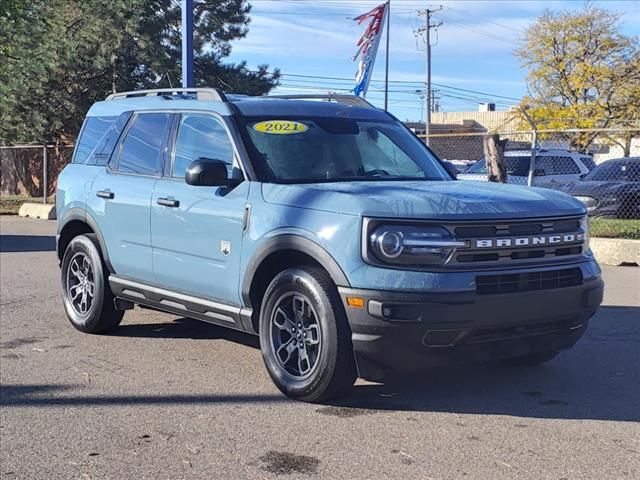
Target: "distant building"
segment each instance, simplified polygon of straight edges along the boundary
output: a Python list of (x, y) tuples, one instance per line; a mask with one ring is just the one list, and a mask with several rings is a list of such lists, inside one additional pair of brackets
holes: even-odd
[[(518, 112), (512, 111), (495, 111), (490, 108), (495, 108), (495, 104), (484, 104), (480, 106), (485, 110), (474, 112), (435, 112), (431, 114), (429, 147), (441, 158), (454, 161), (460, 160), (465, 161), (477, 160), (483, 156), (483, 134), (491, 132), (517, 131), (521, 121)], [(423, 122), (407, 122), (404, 124), (418, 135), (425, 135), (425, 126)], [(519, 142), (514, 148), (530, 148), (530, 144)]]
[(500, 132), (520, 130), (522, 126), (522, 119), (521, 114), (517, 111), (499, 111), (491, 110), (491, 105), (495, 109), (495, 104), (484, 104), (479, 107), (488, 109), (479, 111), (459, 112), (435, 112), (431, 114), (431, 124), (435, 127), (438, 125), (463, 125), (472, 126), (485, 132)]

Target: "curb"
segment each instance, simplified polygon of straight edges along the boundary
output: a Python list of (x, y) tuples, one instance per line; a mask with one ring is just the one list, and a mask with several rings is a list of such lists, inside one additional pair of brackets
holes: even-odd
[(590, 242), (590, 247), (599, 264), (616, 266), (625, 265), (640, 265), (640, 240), (600, 238), (591, 237)]
[(19, 210), (18, 215), (22, 217), (27, 217), (43, 219), (52, 220), (56, 219), (55, 205), (51, 204), (33, 203), (23, 203)]

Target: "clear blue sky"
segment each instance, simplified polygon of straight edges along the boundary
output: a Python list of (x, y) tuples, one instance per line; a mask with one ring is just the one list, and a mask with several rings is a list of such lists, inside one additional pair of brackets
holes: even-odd
[[(526, 92), (525, 74), (512, 52), (519, 44), (524, 29), (546, 9), (582, 9), (584, 1), (556, 1), (548, 0), (526, 1), (445, 1), (430, 3), (423, 0), (392, 0), (390, 60), (390, 110), (401, 119), (418, 120), (421, 115), (421, 101), (416, 91), (424, 88), (425, 70), (424, 41), (415, 37), (414, 32), (424, 21), (417, 13), (419, 9), (443, 6), (443, 10), (434, 15), (434, 22), (444, 22), (432, 36), (432, 78), (442, 111), (462, 111), (477, 110), (477, 101), (492, 100), (498, 104), (498, 109), (506, 109)], [(230, 61), (246, 60), (251, 68), (264, 64), (280, 68), (283, 74), (282, 85), (275, 91), (283, 93), (346, 91), (354, 86), (351, 80), (334, 80), (326, 78), (353, 79), (357, 65), (351, 60), (356, 51), (356, 43), (364, 28), (350, 19), (380, 4), (383, 0), (249, 0), (253, 7), (249, 33), (246, 38), (234, 42)], [(640, 0), (594, 1), (595, 5), (622, 14), (622, 30), (629, 35), (640, 35)], [(381, 106), (383, 97), (381, 81), (372, 81), (367, 99)], [(381, 42), (373, 79), (382, 80), (384, 76), (384, 46)], [(468, 92), (460, 89), (471, 90), (482, 94)]]

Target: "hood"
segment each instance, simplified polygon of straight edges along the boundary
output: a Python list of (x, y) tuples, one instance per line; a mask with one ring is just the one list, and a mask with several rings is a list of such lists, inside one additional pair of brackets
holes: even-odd
[(355, 215), (379, 217), (456, 220), (460, 219), (527, 218), (585, 214), (586, 210), (580, 202), (565, 193), (546, 189), (482, 182), (448, 181), (377, 181), (362, 182), (345, 182), (289, 185), (285, 184), (262, 184), (264, 200), (269, 203)]
[(627, 192), (635, 190), (640, 190), (640, 183), (633, 182), (591, 181), (584, 181), (569, 182), (559, 185), (557, 188), (562, 191), (574, 195), (579, 195), (599, 197), (609, 194), (610, 195), (614, 195), (621, 191)]

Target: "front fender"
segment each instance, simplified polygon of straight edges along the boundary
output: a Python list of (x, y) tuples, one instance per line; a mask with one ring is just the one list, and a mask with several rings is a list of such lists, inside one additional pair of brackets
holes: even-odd
[(262, 262), (270, 255), (279, 251), (290, 250), (298, 251), (309, 255), (327, 271), (337, 286), (351, 286), (343, 270), (333, 256), (317, 243), (301, 235), (290, 233), (281, 233), (268, 237), (254, 252), (250, 258), (245, 269), (241, 291), (244, 304), (251, 305), (250, 296), (251, 284), (255, 274)]

